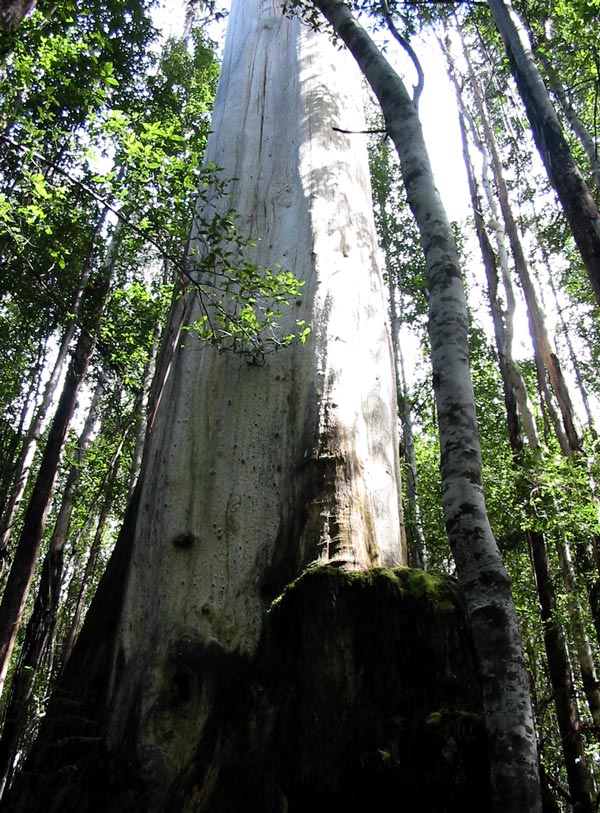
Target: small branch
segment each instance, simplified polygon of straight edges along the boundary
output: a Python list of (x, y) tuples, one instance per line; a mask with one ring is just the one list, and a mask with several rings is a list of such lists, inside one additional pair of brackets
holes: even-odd
[(383, 134), (388, 138), (388, 132), (386, 128), (361, 130), (357, 131), (353, 130), (348, 130), (333, 126), (331, 130), (345, 134)]
[(398, 31), (393, 21), (387, 0), (382, 0), (381, 5), (382, 11), (388, 27), (392, 35), (410, 57), (417, 72), (417, 83), (413, 88), (413, 106), (418, 110), (418, 105), (424, 86), (424, 75), (422, 67), (418, 57), (410, 44)]

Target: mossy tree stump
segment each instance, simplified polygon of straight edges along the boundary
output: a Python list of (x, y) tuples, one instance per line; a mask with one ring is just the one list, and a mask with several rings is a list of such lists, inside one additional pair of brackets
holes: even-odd
[[(471, 809), (484, 813), (490, 809), (488, 756), (477, 675), (459, 587), (453, 579), (406, 568), (373, 570), (351, 573), (330, 567), (307, 570), (270, 608), (256, 655), (251, 660), (223, 652), (216, 643), (180, 646), (171, 654), (174, 690), (165, 700), (165, 713), (170, 702), (181, 716), (199, 707), (199, 697), (210, 698), (210, 713), (193, 758), (174, 784), (161, 785), (161, 775), (139, 772), (134, 754), (126, 748), (107, 755), (100, 741), (77, 744), (77, 734), (54, 720), (55, 730), (63, 730), (63, 762), (71, 771), (45, 772), (44, 751), (34, 755), (10, 800), (16, 810), (50, 810), (49, 798), (58, 810), (205, 811), (209, 813), (306, 813), (391, 810), (457, 813)], [(61, 745), (54, 742), (53, 762), (56, 767)]]

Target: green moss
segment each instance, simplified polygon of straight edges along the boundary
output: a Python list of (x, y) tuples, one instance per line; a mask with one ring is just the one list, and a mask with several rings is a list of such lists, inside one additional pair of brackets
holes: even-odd
[(269, 657), (274, 671), (271, 685), (276, 693), (275, 751), (278, 762), (278, 778), (291, 811), (318, 810), (343, 810), (346, 803), (353, 809), (385, 809), (389, 795), (400, 794), (408, 809), (419, 807), (431, 813), (453, 813), (474, 807), (482, 811), (488, 810), (487, 764), (485, 732), (481, 714), (480, 693), (461, 592), (456, 581), (440, 574), (405, 568), (378, 568), (350, 573), (328, 566), (307, 569), (273, 604), (267, 621)]
[(470, 724), (481, 725), (484, 720), (483, 714), (479, 712), (475, 712), (467, 710), (455, 709), (442, 709), (428, 715), (425, 720), (425, 725), (435, 727), (450, 724)]
[(349, 572), (327, 565), (308, 568), (296, 579), (288, 585), (281, 595), (272, 602), (268, 612), (278, 609), (281, 603), (297, 590), (319, 589), (326, 584), (332, 589), (342, 589), (344, 585), (370, 590), (375, 586), (381, 588), (387, 582), (389, 587), (398, 593), (400, 598), (411, 599), (426, 598), (435, 604), (438, 612), (454, 612), (459, 600), (459, 592), (455, 581), (447, 576), (430, 571), (426, 571), (404, 567), (394, 568), (374, 568)]

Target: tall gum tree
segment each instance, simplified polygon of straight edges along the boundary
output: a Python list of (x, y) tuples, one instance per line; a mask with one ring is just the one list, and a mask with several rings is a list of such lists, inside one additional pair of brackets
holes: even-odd
[(402, 81), (342, 0), (315, 0), (310, 5), (318, 8), (350, 51), (381, 105), (387, 129), (397, 151), (408, 201), (417, 224), (426, 261), (429, 298), (429, 331), (434, 385), (440, 432), (442, 495), (446, 525), (458, 576), (464, 591), (480, 669), (491, 757), (493, 809), (499, 813), (541, 810), (535, 735), (528, 682), (510, 583), (489, 522), (483, 491), (481, 455), (469, 363), (467, 332), (467, 310), (458, 254), (450, 225), (436, 186), (416, 107)]
[[(112, 753), (133, 753), (141, 776), (152, 777), (148, 809), (161, 809), (165, 792), (192, 758), (210, 710), (210, 690), (199, 691), (196, 709), (173, 707), (173, 658), (186, 657), (202, 665), (207, 651), (251, 656), (258, 642), (266, 607), (285, 585), (311, 563), (330, 563), (349, 570), (405, 564), (400, 525), (396, 407), (392, 355), (374, 229), (365, 141), (333, 130), (342, 116), (361, 129), (360, 79), (352, 60), (298, 21), (284, 18), (278, 0), (233, 0), (207, 160), (216, 163), (231, 182), (229, 199), (213, 201), (200, 215), (210, 216), (214, 206), (237, 211), (240, 233), (259, 238), (251, 258), (262, 267), (283, 266), (305, 283), (300, 297), (282, 317), (282, 333), (293, 331), (299, 319), (312, 328), (309, 339), (266, 357), (264, 364), (249, 364), (245, 358), (207, 346), (185, 329), (204, 313), (193, 291), (183, 292), (173, 311), (166, 344), (179, 336), (160, 395), (138, 488), (139, 500), (122, 611), (111, 650), (114, 663), (106, 696), (108, 745)], [(212, 274), (202, 263), (202, 244), (191, 235), (198, 276)], [(79, 673), (80, 687), (91, 678), (90, 662)]]

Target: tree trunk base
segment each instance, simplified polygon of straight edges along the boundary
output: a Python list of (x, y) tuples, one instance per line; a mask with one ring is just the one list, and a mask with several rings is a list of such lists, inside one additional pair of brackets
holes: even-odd
[(181, 723), (198, 708), (199, 697), (210, 698), (210, 712), (192, 760), (174, 779), (164, 752), (138, 754), (128, 742), (108, 755), (96, 724), (72, 714), (67, 697), (54, 710), (54, 739), (45, 737), (16, 783), (9, 802), (11, 811), (204, 811), (212, 813), (326, 813), (390, 809), (390, 800), (396, 799), (398, 809), (451, 813), (472, 809), (490, 811), (489, 765), (477, 673), (460, 593), (453, 579), (405, 568), (349, 573), (325, 566), (307, 571), (271, 605), (260, 644), (253, 659), (222, 651), (218, 644), (179, 640), (169, 652), (163, 715)]

